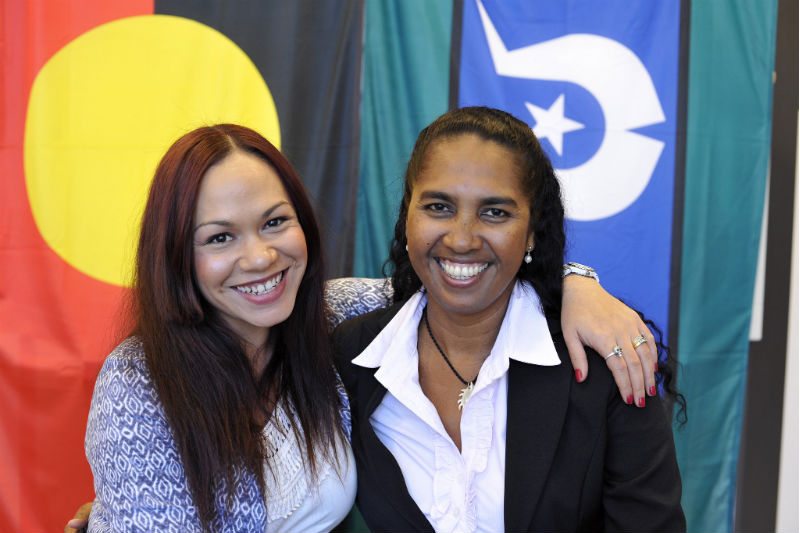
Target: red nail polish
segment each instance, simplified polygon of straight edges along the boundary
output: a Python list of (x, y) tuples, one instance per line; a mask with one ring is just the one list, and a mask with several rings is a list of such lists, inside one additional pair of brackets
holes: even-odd
[(575, 374), (576, 380), (577, 382), (581, 382), (582, 378), (582, 373), (580, 369), (575, 369)]
[(638, 402), (638, 406), (640, 407), (644, 407), (645, 405), (645, 398), (643, 397), (641, 397)]
[(656, 390), (655, 386), (651, 386), (649, 389), (649, 395), (651, 396), (655, 396), (656, 392)]
[(626, 404), (630, 404), (629, 405), (633, 403), (633, 395), (628, 395), (626, 399)]

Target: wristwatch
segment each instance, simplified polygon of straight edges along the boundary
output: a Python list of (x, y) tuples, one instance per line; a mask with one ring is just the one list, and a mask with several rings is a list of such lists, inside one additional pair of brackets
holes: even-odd
[(595, 270), (591, 267), (579, 263), (573, 262), (569, 262), (565, 264), (564, 263), (563, 268), (562, 277), (566, 277), (567, 275), (574, 274), (595, 279), (599, 284), (599, 277)]

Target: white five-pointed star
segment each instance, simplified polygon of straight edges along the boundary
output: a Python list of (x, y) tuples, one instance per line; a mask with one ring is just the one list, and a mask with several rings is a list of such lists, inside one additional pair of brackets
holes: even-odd
[(584, 128), (584, 124), (569, 119), (564, 116), (564, 94), (561, 93), (549, 109), (545, 109), (528, 102), (524, 102), (526, 106), (535, 119), (536, 124), (533, 130), (535, 135), (541, 140), (547, 137), (559, 156), (562, 155), (563, 145), (563, 134)]

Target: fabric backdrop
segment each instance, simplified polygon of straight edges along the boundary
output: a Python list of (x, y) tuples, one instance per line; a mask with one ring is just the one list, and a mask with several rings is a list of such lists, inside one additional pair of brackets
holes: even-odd
[(684, 369), (679, 383), (690, 403), (689, 423), (676, 433), (689, 530), (731, 531), (747, 354), (747, 337), (768, 156), (777, 0), (650, 2), (416, 0), (217, 2), (130, 0), (4, 0), (0, 6), (0, 115), (0, 422), (0, 520), (9, 530), (58, 531), (77, 505), (92, 498), (91, 475), (83, 455), (83, 435), (94, 378), (105, 355), (123, 332), (118, 328), (141, 208), (156, 162), (175, 137), (199, 125), (231, 120), (255, 127), (282, 148), (305, 180), (322, 221), (332, 275), (378, 276), (387, 252), (400, 196), (404, 166), (418, 131), (451, 106), (481, 104), (503, 107), (530, 123), (560, 173), (570, 214), (569, 258), (597, 266), (604, 286), (652, 316), (672, 340)]

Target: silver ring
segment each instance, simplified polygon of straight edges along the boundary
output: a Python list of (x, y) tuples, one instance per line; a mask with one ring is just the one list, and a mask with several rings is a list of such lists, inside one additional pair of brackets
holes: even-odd
[(641, 345), (648, 342), (646, 338), (642, 335), (640, 334), (632, 340), (632, 344), (635, 350), (637, 348)]
[(605, 360), (613, 356), (622, 357), (623, 353), (622, 349), (619, 345), (615, 345), (617, 346), (614, 346), (611, 353), (604, 357)]

